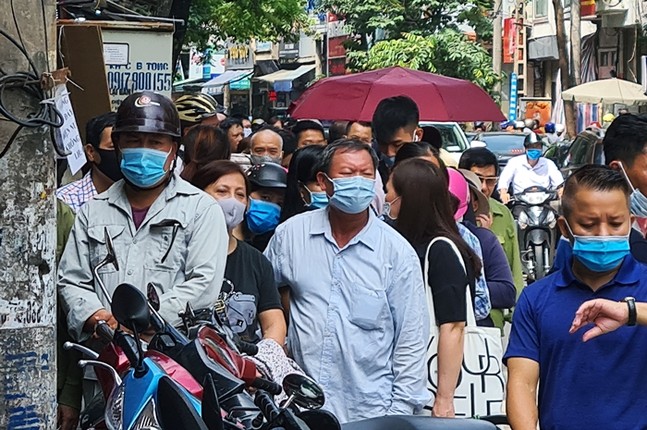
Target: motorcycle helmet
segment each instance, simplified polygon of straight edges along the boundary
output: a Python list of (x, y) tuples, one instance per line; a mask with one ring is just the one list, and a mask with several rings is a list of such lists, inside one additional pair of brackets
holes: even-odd
[(514, 125), (515, 129), (521, 130), (522, 129), (526, 126), (525, 125), (523, 121), (515, 121)]
[(550, 122), (546, 123), (544, 128), (546, 133), (555, 133), (556, 129), (555, 125), (553, 122)]
[(207, 118), (214, 116), (218, 113), (219, 104), (213, 97), (207, 94), (199, 93), (180, 96), (175, 102), (175, 107), (177, 108), (181, 121), (188, 123), (196, 124)]
[(118, 108), (116, 122), (112, 132), (113, 141), (117, 140), (119, 134), (125, 132), (154, 133), (168, 135), (179, 140), (181, 136), (181, 127), (179, 115), (172, 101), (168, 98), (162, 95), (152, 92), (136, 92), (124, 99)]
[(524, 120), (524, 127), (528, 128), (531, 130), (535, 128), (535, 120), (528, 118)]
[(268, 162), (268, 163), (257, 164), (252, 166), (247, 172), (248, 179), (252, 185), (252, 188), (287, 188), (287, 174), (284, 168), (277, 164)]
[(527, 134), (524, 140), (524, 147), (528, 147), (528, 146), (536, 144), (540, 142), (536, 133), (532, 132), (528, 134)]

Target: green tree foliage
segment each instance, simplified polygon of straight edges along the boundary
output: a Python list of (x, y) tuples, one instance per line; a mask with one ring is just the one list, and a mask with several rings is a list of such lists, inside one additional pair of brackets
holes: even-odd
[(472, 81), (487, 91), (492, 94), (494, 86), (502, 78), (495, 74), (492, 67), (492, 58), (480, 44), (469, 40), (462, 34), (452, 29), (447, 29), (440, 32), (426, 36), (404, 33), (401, 38), (381, 41), (377, 43), (367, 51), (354, 51), (349, 54), (352, 70), (361, 71), (371, 70), (394, 66), (400, 66), (425, 71)]
[(308, 19), (305, 10), (305, 0), (193, 0), (185, 43), (194, 43), (201, 49), (206, 47), (211, 37), (223, 40), (230, 38), (240, 41), (248, 41), (253, 38), (266, 41), (275, 41), (282, 37), (288, 37), (295, 34), (299, 35), (299, 28), (304, 27)]
[(494, 0), (322, 0), (322, 8), (345, 18), (352, 31), (358, 36), (356, 49), (368, 49), (372, 41), (376, 39), (377, 31), (382, 31), (390, 39), (396, 39), (407, 33), (423, 36), (428, 36), (448, 28), (457, 29), (460, 24), (468, 25), (475, 29), (478, 39), (489, 41), (492, 37), (492, 22), (488, 15), (493, 6)]

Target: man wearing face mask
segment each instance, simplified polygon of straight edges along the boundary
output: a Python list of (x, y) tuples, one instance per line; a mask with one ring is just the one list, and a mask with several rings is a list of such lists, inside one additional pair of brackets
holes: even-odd
[(251, 159), (253, 164), (261, 164), (265, 162), (269, 162), (281, 165), (283, 158), (283, 140), (281, 136), (273, 127), (265, 126), (252, 135), (250, 141), (250, 147)]
[(282, 287), (283, 303), (289, 302), (290, 316), (288, 343), (295, 361), (323, 386), (326, 396), (324, 408), (334, 413), (342, 423), (381, 415), (412, 414), (420, 411), (430, 398), (425, 386), (424, 371), (429, 322), (420, 262), (414, 249), (392, 228), (379, 220), (369, 208), (375, 193), (374, 186), (377, 157), (370, 147), (358, 140), (340, 140), (327, 146), (322, 154), (317, 180), (329, 197), (328, 209), (305, 212), (289, 219), (278, 227), (265, 253), (274, 267), (276, 286)]
[[(627, 310), (635, 309), (635, 302), (647, 300), (647, 268), (630, 255), (629, 234), (633, 220), (629, 208), (630, 189), (621, 173), (604, 166), (587, 165), (577, 170), (567, 180), (562, 201), (563, 216), (557, 221), (562, 234), (572, 243), (573, 255), (563, 268), (525, 288), (515, 308), (509, 345), (504, 358), (508, 367), (507, 414), (511, 426), (516, 430), (535, 430), (538, 424), (543, 429), (574, 429), (597, 428), (632, 429), (647, 428), (647, 418), (643, 409), (647, 399), (644, 384), (647, 380), (647, 367), (643, 366), (647, 346), (647, 329), (641, 327), (621, 329), (587, 343), (569, 333), (576, 310), (591, 298), (602, 298), (623, 303)], [(629, 320), (629, 325), (635, 325), (635, 318)]]
[(424, 131), (419, 127), (419, 110), (417, 104), (411, 98), (404, 96), (398, 96), (381, 100), (376, 109), (372, 118), (373, 134), (379, 156), (379, 163), (378, 170), (384, 184), (386, 184), (395, 160), (396, 153), (404, 144), (421, 140)]
[[(645, 173), (647, 168), (647, 155), (643, 152), (647, 144), (647, 117), (630, 114), (625, 114), (617, 117), (608, 128), (603, 141), (605, 161), (611, 168), (620, 171), (632, 190), (630, 201), (630, 209), (635, 220), (630, 235), (631, 254), (640, 262), (647, 263), (647, 241), (644, 236), (647, 229), (647, 199), (643, 193), (647, 193), (647, 181)], [(554, 264), (554, 270), (561, 268), (572, 255), (572, 248), (568, 241), (560, 240), (557, 247)]]
[(535, 186), (542, 187), (548, 189), (557, 190), (560, 197), (562, 192), (561, 187), (564, 181), (562, 174), (554, 163), (554, 162), (542, 156), (542, 143), (534, 132), (530, 132), (526, 137), (524, 142), (525, 154), (510, 159), (501, 173), (498, 184), (501, 201), (505, 204), (509, 202), (511, 197), (507, 191), (512, 184), (513, 194), (521, 193), (526, 189)]
[(264, 251), (275, 230), (279, 223), (282, 208), (285, 198), (285, 192), (287, 185), (287, 173), (280, 164), (270, 163), (262, 163), (251, 167), (247, 172), (248, 177), (251, 187), (251, 192), (249, 196), (249, 207), (245, 217), (246, 221), (237, 232), (238, 239), (244, 240), (255, 248), (262, 252)]
[(180, 135), (180, 118), (171, 100), (159, 94), (146, 92), (129, 95), (120, 105), (112, 135), (124, 179), (83, 206), (78, 214), (60, 263), (58, 278), (59, 293), (72, 337), (80, 341), (90, 338), (98, 321), (106, 321), (114, 328), (116, 324), (107, 301), (94, 278), (93, 269), (107, 254), (104, 231), (112, 238), (119, 269), (105, 267), (99, 275), (110, 293), (120, 284), (126, 282), (143, 289), (151, 282), (160, 296), (160, 313), (171, 324), (178, 322), (178, 313), (189, 303), (195, 308), (211, 306), (217, 299), (222, 283), (227, 251), (227, 232), (222, 211), (213, 199), (175, 175), (173, 171)]
[(115, 113), (110, 112), (91, 119), (86, 126), (86, 138), (85, 153), (91, 167), (87, 174), (81, 179), (59, 188), (56, 192), (57, 198), (64, 202), (76, 213), (88, 201), (96, 195), (105, 191), (116, 181), (120, 180), (122, 176), (116, 156), (111, 135), (116, 117)]

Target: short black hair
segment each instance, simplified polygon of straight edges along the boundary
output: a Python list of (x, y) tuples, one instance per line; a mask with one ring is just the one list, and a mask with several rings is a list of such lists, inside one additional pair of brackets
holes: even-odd
[(372, 126), (371, 122), (365, 121), (348, 121), (346, 128), (346, 134), (348, 135), (352, 126), (355, 124), (358, 124), (363, 127), (372, 127)]
[(606, 131), (603, 141), (603, 145), (606, 164), (616, 161), (620, 161), (631, 168), (637, 156), (646, 152), (647, 138), (647, 115), (621, 114), (610, 125)]
[(391, 141), (394, 134), (401, 128), (414, 128), (418, 126), (419, 120), (419, 110), (415, 101), (406, 96), (397, 96), (381, 100), (374, 113), (372, 120), (375, 138), (378, 144), (382, 146), (386, 145)]
[(282, 137), (283, 141), (283, 156), (285, 157), (293, 153), (297, 150), (297, 140), (295, 135), (289, 130), (284, 128), (274, 130)]
[(117, 112), (109, 112), (93, 118), (88, 121), (86, 125), (86, 143), (91, 144), (96, 149), (98, 149), (101, 141), (101, 136), (104, 130), (108, 127), (114, 127), (116, 120)]
[(569, 176), (565, 183), (564, 190), (562, 197), (562, 211), (564, 216), (568, 217), (572, 211), (573, 205), (573, 198), (581, 188), (585, 188), (597, 191), (606, 191), (619, 190), (623, 192), (627, 198), (628, 205), (631, 190), (624, 176), (618, 171), (603, 165), (585, 165), (577, 170)]
[(315, 121), (311, 120), (299, 120), (292, 128), (291, 130), (297, 138), (297, 141), (300, 133), (307, 130), (313, 130), (321, 132), (325, 139), (325, 131), (323, 126), (319, 123)]
[(227, 118), (220, 123), (219, 126), (221, 129), (227, 132), (232, 127), (236, 125), (242, 127), (242, 121), (240, 118), (234, 117), (232, 116)]
[(354, 152), (367, 151), (371, 156), (374, 168), (377, 169), (378, 163), (378, 157), (372, 147), (357, 139), (341, 139), (326, 146), (321, 156), (321, 160), (317, 167), (317, 172), (322, 172), (328, 174), (330, 171), (330, 166), (335, 153), (340, 152)]
[(332, 143), (337, 140), (341, 139), (347, 136), (348, 124), (349, 126), (350, 122), (345, 120), (341, 120), (339, 121), (334, 121), (330, 126), (328, 130), (328, 141)]
[(490, 166), (495, 166), (496, 175), (498, 175), (500, 169), (496, 155), (486, 148), (482, 147), (472, 148), (465, 151), (461, 156), (459, 162), (459, 168), (467, 170), (471, 170), (471, 168), (475, 166), (480, 168), (484, 168)]

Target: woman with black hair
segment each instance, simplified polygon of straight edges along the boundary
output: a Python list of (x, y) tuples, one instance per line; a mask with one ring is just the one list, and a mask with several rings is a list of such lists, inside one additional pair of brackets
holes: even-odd
[(319, 209), (328, 206), (328, 198), (325, 191), (319, 185), (316, 178), (317, 166), (324, 150), (324, 146), (312, 145), (301, 148), (294, 152), (293, 156), (290, 163), (287, 176), (287, 186), (284, 203), (281, 214), (281, 222), (285, 221), (293, 216), (308, 210)]
[[(432, 406), (432, 415), (442, 417), (454, 417), (454, 393), (457, 386), (463, 355), (464, 332), (469, 313), (474, 313), (475, 281), (482, 265), (479, 258), (461, 236), (454, 218), (448, 185), (440, 169), (430, 162), (422, 159), (414, 158), (399, 163), (394, 169), (387, 185), (387, 199), (390, 203), (389, 216), (395, 220), (395, 228), (408, 240), (418, 253), (425, 271), (425, 277), (433, 299), (433, 312), (439, 335), (437, 358), (438, 365), (437, 388)], [(468, 287), (472, 298), (471, 309), (467, 309), (466, 294)]]

